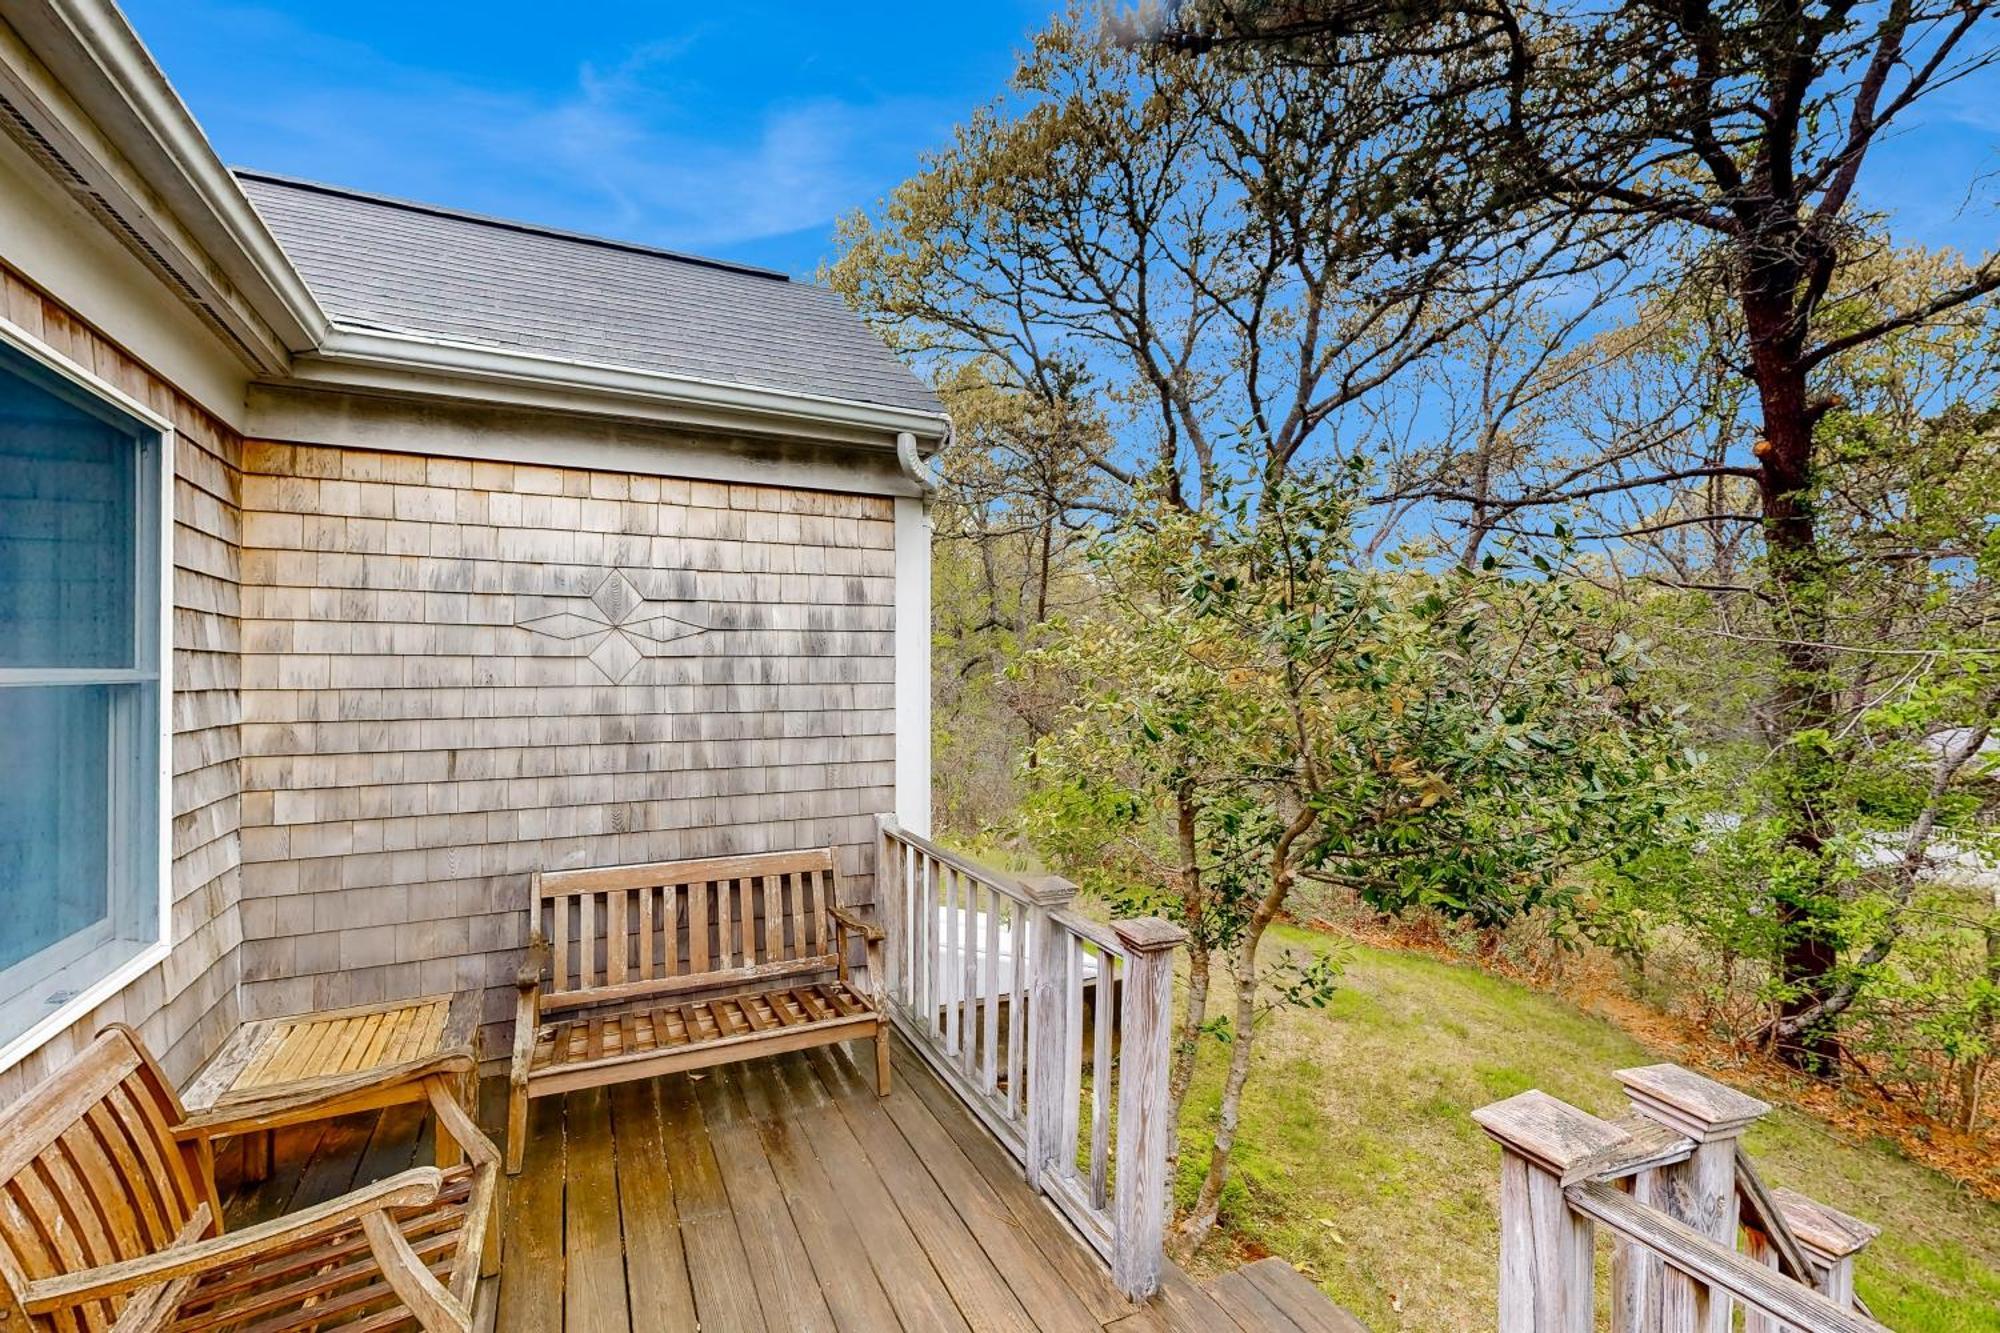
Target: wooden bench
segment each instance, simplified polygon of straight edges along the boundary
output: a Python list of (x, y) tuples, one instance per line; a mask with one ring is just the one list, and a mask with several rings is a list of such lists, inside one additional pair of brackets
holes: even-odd
[[(837, 873), (831, 848), (536, 874), (530, 888), (531, 942), (521, 975), (510, 1083), (507, 1171), (521, 1168), (529, 1099), (864, 1037), (875, 1039), (878, 1092), (886, 1096), (890, 1087), (888, 1028), (879, 999), (882, 930), (837, 904)], [(871, 990), (866, 994), (851, 985), (849, 947), (857, 935), (866, 942)]]
[(204, 1329), (325, 1330), (408, 1327), (469, 1333), (477, 1279), (497, 1269), (497, 1229), (490, 1224), (499, 1181), (499, 1152), (466, 1115), (453, 1094), (470, 1058), (454, 1055), (374, 1074), (330, 1079), (261, 1108), (257, 1115), (288, 1114), (320, 1100), (351, 1098), (393, 1080), (423, 1085), (442, 1134), (450, 1134), (470, 1160), (452, 1169), (415, 1168), (275, 1220), (225, 1234), (214, 1172), (213, 1139), (266, 1128), (225, 1108), (190, 1116), (134, 1031), (114, 1025), (65, 1068), (5, 1111), (0, 1131), (0, 1327), (77, 1332)]

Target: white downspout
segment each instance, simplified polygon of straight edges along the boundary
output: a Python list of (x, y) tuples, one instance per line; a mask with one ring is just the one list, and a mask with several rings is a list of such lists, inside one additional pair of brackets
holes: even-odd
[[(900, 469), (920, 490), (926, 502), (934, 498), (940, 487), (940, 479), (918, 452), (916, 438), (912, 432), (899, 432), (896, 437), (896, 454)], [(939, 446), (941, 450), (952, 442), (955, 430), (950, 418), (946, 416), (944, 436)]]

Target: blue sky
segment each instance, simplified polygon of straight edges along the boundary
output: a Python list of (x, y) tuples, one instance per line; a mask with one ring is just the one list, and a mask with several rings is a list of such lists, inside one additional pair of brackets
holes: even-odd
[(518, 1), (358, 0), (232, 4), (208, 0), (124, 0), (127, 15), (227, 162), (809, 274), (830, 251), (832, 218), (875, 201), (914, 170), (919, 152), (945, 142), (954, 123), (1000, 91), (1028, 37), (1057, 7), (1059, 0), (973, 0), (969, 3), (693, 5), (625, 0)]
[[(358, 0), (232, 4), (208, 0), (124, 0), (128, 15), (228, 162), (810, 274), (830, 252), (832, 219), (883, 196), (972, 109), (999, 94), (1018, 51), (1060, 0), (967, 0), (954, 4), (741, 4), (717, 7), (629, 0), (570, 0), (565, 6), (512, 0)], [(1923, 122), (1882, 147), (1863, 186), (1867, 204), (1894, 208), (1903, 238), (1981, 251), (2000, 237), (1994, 185), (2000, 177), (2000, 71), (1991, 71), (1927, 104)], [(1983, 175), (1980, 203), (1966, 211), (1967, 189)]]

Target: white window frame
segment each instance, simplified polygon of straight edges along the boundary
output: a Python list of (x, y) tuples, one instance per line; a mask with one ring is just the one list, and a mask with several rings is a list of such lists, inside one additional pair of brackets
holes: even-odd
[[(163, 961), (172, 952), (172, 816), (174, 513), (176, 434), (171, 421), (102, 377), (69, 359), (22, 326), (0, 316), (0, 342), (124, 414), (155, 435), (158, 468), (155, 554), (158, 582), (155, 606), (158, 662), (155, 809), (157, 923), (155, 939), (10, 1040), (0, 1044), (0, 1073), (10, 1068)], [(76, 954), (68, 966), (111, 938), (109, 921), (84, 928), (36, 955), (37, 959), (59, 950)]]

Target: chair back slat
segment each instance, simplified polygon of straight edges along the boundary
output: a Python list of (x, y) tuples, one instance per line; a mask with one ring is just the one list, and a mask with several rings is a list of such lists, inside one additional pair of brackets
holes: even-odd
[(533, 877), (533, 916), (552, 953), (542, 1001), (545, 1009), (581, 1006), (613, 999), (673, 992), (831, 969), (835, 963), (827, 908), (836, 900), (834, 855), (826, 849), (541, 873)]
[[(66, 1067), (9, 1107), (0, 1122), (0, 1276), (17, 1311), (26, 1283), (146, 1255), (186, 1237), (215, 1234), (220, 1210), (210, 1165), (198, 1148), (178, 1142), (171, 1131), (185, 1118), (177, 1096), (130, 1029), (114, 1024)], [(86, 1330), (110, 1327), (130, 1298), (118, 1297), (47, 1317), (54, 1328)]]

